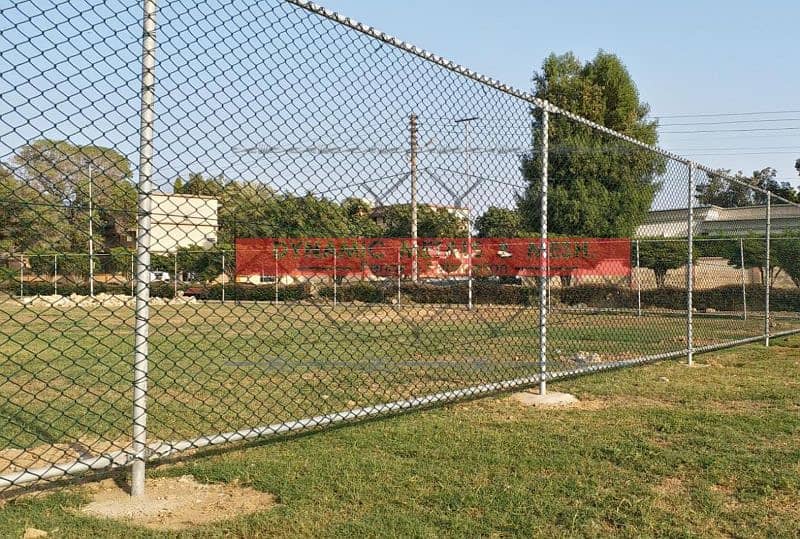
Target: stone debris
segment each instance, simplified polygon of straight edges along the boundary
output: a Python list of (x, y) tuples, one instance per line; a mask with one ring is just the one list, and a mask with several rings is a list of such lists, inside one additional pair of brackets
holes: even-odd
[[(127, 295), (100, 293), (93, 297), (75, 294), (69, 296), (55, 295), (46, 295), (24, 296), (16, 299), (23, 305), (35, 307), (70, 308), (78, 307), (87, 308), (106, 307), (106, 308), (129, 307), (133, 308), (135, 304), (135, 298)], [(194, 296), (180, 296), (173, 298), (166, 298), (154, 297), (150, 298), (150, 304), (155, 306), (170, 305), (181, 305), (198, 303)]]
[(39, 529), (33, 528), (26, 528), (23, 535), (23, 539), (32, 539), (43, 538), (48, 536), (48, 532)]
[(571, 358), (574, 362), (580, 365), (593, 364), (602, 363), (602, 356), (598, 353), (591, 353), (579, 351)]

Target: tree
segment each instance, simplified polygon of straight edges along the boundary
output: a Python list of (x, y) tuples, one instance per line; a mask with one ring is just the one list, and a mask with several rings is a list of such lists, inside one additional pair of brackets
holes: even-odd
[(748, 178), (740, 171), (732, 176), (736, 181), (730, 181), (725, 176), (731, 176), (731, 171), (727, 169), (720, 169), (715, 173), (709, 173), (707, 182), (700, 182), (695, 186), (697, 202), (701, 205), (714, 205), (727, 208), (750, 206), (755, 204), (755, 191), (750, 187), (753, 183), (753, 178)]
[(130, 279), (132, 276), (132, 266), (134, 251), (125, 247), (115, 247), (110, 250), (110, 257), (109, 257), (106, 270), (113, 274), (123, 275), (126, 279)]
[(225, 180), (221, 177), (210, 177), (206, 178), (200, 173), (190, 173), (186, 182), (180, 177), (176, 178), (173, 185), (173, 191), (178, 194), (182, 194), (204, 196), (209, 196), (217, 198), (221, 198), (225, 187)]
[[(688, 253), (687, 242), (670, 240), (661, 238), (651, 238), (639, 240), (639, 266), (653, 270), (655, 277), (657, 287), (662, 289), (665, 285), (668, 270), (680, 268), (687, 265), (687, 259)], [(694, 260), (698, 257), (694, 252)], [(635, 251), (633, 254), (635, 258)]]
[(116, 244), (125, 231), (133, 226), (136, 216), (136, 191), (131, 181), (131, 171), (129, 161), (114, 149), (91, 145), (79, 146), (66, 141), (40, 139), (20, 148), (12, 160), (15, 174), (30, 195), (36, 206), (37, 217), (50, 229), (47, 242), (64, 250), (84, 250), (87, 241), (89, 189), (90, 180), (92, 185), (93, 221), (101, 240), (108, 245)]
[[(192, 274), (193, 278), (203, 282), (209, 282), (220, 276), (224, 271), (230, 280), (232, 280), (235, 266), (235, 250), (232, 245), (224, 244), (219, 244), (206, 249), (199, 246), (195, 246), (179, 249), (177, 254), (179, 272)], [(223, 269), (223, 252), (225, 256), (225, 266)]]
[(34, 189), (19, 180), (10, 168), (0, 162), (0, 250), (9, 253), (29, 251), (35, 248), (54, 250), (65, 250), (67, 246), (65, 235), (59, 233), (71, 226), (60, 210), (60, 205), (54, 204)]
[(372, 205), (364, 199), (353, 197), (347, 197), (341, 204), (342, 209), (349, 222), (352, 236), (359, 237), (376, 237), (381, 235), (381, 228), (372, 218)]
[[(742, 239), (741, 244), (738, 241), (730, 242), (727, 257), (729, 265), (738, 269), (742, 269), (742, 253), (744, 257), (744, 267), (748, 269), (757, 268), (759, 272), (761, 284), (766, 285), (766, 279), (764, 271), (766, 259), (766, 239), (762, 236), (749, 235), (748, 237)], [(770, 257), (771, 279), (774, 280), (781, 270), (776, 253), (772, 248), (771, 242)]]
[[(466, 236), (467, 230), (467, 219), (448, 209), (421, 204), (417, 210), (417, 232), (419, 238), (433, 238), (440, 237), (449, 238)], [(411, 236), (411, 207), (407, 204), (398, 204), (390, 206), (385, 206), (381, 208), (383, 220), (383, 235), (390, 237), (396, 237), (407, 238)]]
[(507, 238), (520, 237), (526, 235), (523, 229), (520, 214), (515, 210), (500, 208), (492, 206), (488, 208), (486, 212), (480, 216), (475, 221), (475, 225), (478, 231), (478, 237), (488, 238), (492, 237), (499, 238)]
[[(770, 166), (759, 171), (754, 171), (753, 176), (756, 185), (760, 188), (768, 191), (782, 198), (791, 202), (800, 203), (800, 191), (796, 190), (789, 182), (781, 182), (776, 179), (777, 171)], [(761, 204), (766, 202), (766, 198), (764, 194), (759, 192), (756, 196), (757, 203)], [(772, 200), (778, 204), (786, 203), (781, 200)]]
[[(696, 187), (696, 199), (700, 205), (714, 205), (726, 208), (731, 208), (766, 204), (766, 195), (762, 192), (752, 188), (756, 187), (769, 191), (789, 201), (800, 202), (800, 194), (787, 182), (780, 182), (776, 179), (777, 171), (770, 166), (753, 172), (752, 176), (745, 176), (741, 170), (732, 176), (735, 181), (728, 180), (726, 176), (731, 176), (731, 171), (726, 169), (720, 169), (715, 173), (709, 174), (707, 182), (699, 183)], [(777, 204), (785, 203), (780, 200), (773, 200)]]
[[(601, 237), (630, 237), (645, 218), (658, 187), (657, 176), (665, 170), (665, 160), (658, 155), (624, 142), (560, 115), (550, 115), (549, 150), (548, 156), (549, 166), (548, 229), (553, 233), (574, 236)], [(650, 144), (657, 143), (657, 123), (646, 119), (650, 106), (640, 101), (638, 91), (627, 69), (617, 56), (600, 51), (592, 61), (583, 64), (573, 53), (549, 56), (534, 77), (535, 95), (605, 126)], [(522, 161), (522, 169), (529, 186), (517, 202), (524, 229), (538, 230), (540, 221), (541, 155), (541, 111), (534, 109), (534, 152)]]
[(373, 235), (377, 232), (374, 223), (369, 222), (368, 214), (362, 214), (353, 199), (348, 199), (341, 205), (331, 200), (310, 194), (301, 196), (277, 193), (269, 187), (257, 181), (234, 181), (219, 177), (204, 178), (202, 174), (191, 173), (185, 182), (178, 177), (173, 184), (176, 193), (216, 197), (219, 201), (219, 240), (224, 243), (233, 243), (236, 238), (261, 237), (345, 237)]
[(775, 264), (789, 276), (796, 286), (800, 287), (800, 233), (794, 232), (788, 232), (772, 238), (771, 247), (771, 254), (774, 254), (774, 258)]

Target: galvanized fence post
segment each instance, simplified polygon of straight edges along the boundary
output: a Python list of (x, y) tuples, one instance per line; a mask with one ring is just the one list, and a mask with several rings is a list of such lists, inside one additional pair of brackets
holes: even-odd
[(401, 284), (402, 274), (401, 259), (401, 255), (400, 248), (398, 248), (397, 257), (397, 302), (398, 308), (401, 304)]
[(641, 289), (641, 283), (640, 260), (640, 244), (639, 240), (635, 240), (636, 262), (636, 271), (637, 293), (637, 316), (640, 317), (642, 316)]
[(541, 252), (540, 265), (539, 308), (539, 335), (540, 339), (539, 360), (540, 373), (539, 388), (540, 395), (546, 395), (547, 323), (547, 317), (548, 295), (547, 290), (549, 261), (548, 257), (547, 234), (548, 161), (549, 111), (543, 107), (541, 128), (542, 136), (542, 170), (540, 200), (541, 223), (540, 238), (540, 246)]
[(765, 343), (767, 347), (770, 345), (770, 304), (771, 282), (771, 264), (770, 260), (771, 226), (771, 193), (767, 192), (766, 217), (766, 236), (765, 271), (764, 275), (765, 279), (765, 325), (764, 329)]
[(338, 291), (337, 282), (337, 255), (336, 248), (334, 245), (333, 250), (333, 306), (336, 307), (337, 303), (337, 295)]
[(147, 411), (146, 405), (148, 374), (148, 355), (149, 321), (150, 214), (153, 166), (153, 138), (155, 87), (156, 17), (156, 0), (144, 0), (142, 60), (142, 80), (140, 122), (138, 201), (137, 271), (135, 309), (135, 325), (133, 393), (133, 441), (132, 446), (133, 456), (131, 490), (132, 497), (144, 495), (145, 466), (147, 435), (146, 427)]
[(743, 239), (739, 238), (740, 256), (741, 275), (742, 283), (742, 288), (743, 310), (743, 318), (746, 322), (747, 318), (747, 308), (746, 285), (746, 272), (744, 258), (743, 243)]
[(278, 254), (278, 250), (276, 246), (274, 249), (274, 266), (275, 271), (274, 290), (274, 303), (277, 307), (279, 300), (279, 279), (280, 279), (279, 275)]
[(221, 303), (225, 304), (225, 286), (227, 277), (226, 272), (226, 264), (225, 253), (226, 252), (222, 251), (221, 256), (222, 269), (221, 290)]
[(694, 176), (694, 164), (689, 161), (688, 166), (689, 175), (688, 188), (687, 234), (687, 268), (686, 275), (687, 297), (687, 332), (686, 336), (687, 354), (687, 361), (689, 365), (693, 365), (693, 288), (694, 284), (693, 265), (693, 210), (695, 185)]
[(411, 114), (409, 119), (410, 139), (410, 154), (409, 158), (410, 172), (410, 197), (412, 256), (412, 282), (416, 283), (418, 280), (418, 211), (417, 188), (417, 153), (418, 149), (417, 136), (418, 131), (417, 118), (417, 114)]

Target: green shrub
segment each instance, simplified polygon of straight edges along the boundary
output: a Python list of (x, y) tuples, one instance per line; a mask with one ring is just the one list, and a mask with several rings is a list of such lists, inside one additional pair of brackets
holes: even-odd
[[(275, 301), (275, 285), (257, 285), (238, 283), (234, 284), (228, 284), (224, 286), (226, 300), (259, 301)], [(278, 285), (278, 301), (297, 301), (309, 298), (311, 294), (311, 287), (307, 284), (297, 284), (293, 285)], [(208, 286), (188, 288), (187, 293), (194, 296), (199, 300), (221, 300), (223, 287), (220, 283)]]
[[(393, 296), (388, 287), (370, 283), (357, 283), (337, 286), (336, 295), (337, 302), (347, 302), (358, 301), (366, 303), (380, 303), (388, 301), (392, 298), (396, 297), (396, 288)], [(333, 299), (334, 295), (334, 290), (332, 286), (327, 286), (320, 289), (319, 294), (322, 297)]]

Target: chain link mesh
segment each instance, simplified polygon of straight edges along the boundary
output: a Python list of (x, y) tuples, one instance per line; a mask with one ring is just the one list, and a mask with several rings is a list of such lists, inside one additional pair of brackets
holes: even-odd
[[(152, 173), (140, 166), (140, 110), (142, 93), (141, 8), (110, 2), (17, 1), (0, 12), (0, 159), (0, 256), (2, 383), (0, 394), (0, 487), (117, 466), (204, 446), (311, 428), (538, 383), (545, 366), (548, 380), (708, 350), (800, 329), (798, 206), (772, 197), (769, 218), (766, 193), (646, 144), (648, 130), (622, 135), (603, 127), (604, 118), (582, 118), (304, 2), (172, 1), (158, 7)], [(149, 291), (148, 311), (138, 310), (139, 322), (147, 327), (147, 444), (143, 454), (132, 442), (134, 351), (145, 352), (135, 340), (137, 283)], [(548, 185), (547, 242), (542, 242), (542, 183)], [(137, 240), (143, 241), (149, 264), (138, 272)], [(543, 105), (549, 110), (549, 129), (542, 130)]]

